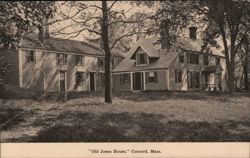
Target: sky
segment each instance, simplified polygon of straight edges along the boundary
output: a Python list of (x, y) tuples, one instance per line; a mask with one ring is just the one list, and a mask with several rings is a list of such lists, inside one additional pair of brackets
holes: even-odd
[[(155, 11), (145, 6), (144, 7), (140, 6), (140, 7), (132, 5), (131, 5), (129, 1), (119, 1), (113, 5), (112, 10), (117, 11), (119, 11), (124, 10), (126, 13), (126, 17), (128, 17), (134, 13), (137, 12), (146, 12), (151, 13)], [(65, 2), (62, 1), (58, 1), (56, 4), (59, 11), (60, 12), (64, 14), (69, 14), (70, 16), (74, 15), (77, 11), (78, 10), (74, 7), (70, 7), (65, 5), (61, 5)], [(64, 20), (66, 21), (59, 22), (54, 24), (49, 28), (50, 32), (54, 32), (71, 25), (74, 24), (76, 24), (71, 20)], [(78, 36), (70, 39), (79, 40), (85, 40), (84, 36), (85, 37), (88, 37), (89, 35), (90, 34), (86, 31), (85, 31)], [(101, 1), (82, 1), (77, 3), (82, 3), (88, 5), (94, 5), (101, 6)], [(66, 29), (62, 31), (64, 32), (74, 32), (82, 28), (78, 26), (75, 26), (69, 27)], [(55, 36), (57, 37), (64, 38), (68, 38), (72, 36), (77, 34), (78, 33), (73, 33), (75, 34), (67, 35), (63, 34)], [(98, 9), (95, 15), (99, 15), (102, 13)], [(108, 6), (110, 6), (113, 2), (114, 1), (108, 1)], [(90, 9), (92, 10), (87, 11), (88, 14), (88, 12), (93, 13), (93, 8)], [(58, 19), (61, 19), (61, 16), (57, 16), (54, 18)]]

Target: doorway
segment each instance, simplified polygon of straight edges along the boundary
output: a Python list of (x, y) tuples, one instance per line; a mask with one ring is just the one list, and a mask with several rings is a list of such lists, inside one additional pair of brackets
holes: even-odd
[(95, 73), (94, 72), (90, 72), (90, 91), (95, 91)]
[(133, 74), (133, 90), (143, 90), (144, 88), (144, 82), (143, 84), (144, 77), (142, 72), (136, 72), (134, 73)]
[(58, 72), (60, 73), (59, 80), (59, 88), (60, 92), (65, 92), (66, 88), (66, 73), (67, 72), (63, 71)]

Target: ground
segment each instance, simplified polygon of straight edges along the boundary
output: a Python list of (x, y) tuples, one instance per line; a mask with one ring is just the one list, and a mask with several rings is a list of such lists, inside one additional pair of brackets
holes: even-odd
[(69, 95), (67, 102), (57, 101), (52, 98), (38, 98), (20, 97), (0, 99), (0, 104), (1, 142), (191, 142), (207, 142), (214, 141), (219, 142), (244, 141), (242, 142), (250, 141), (250, 94), (244, 93), (227, 94), (216, 92), (135, 92), (114, 93), (113, 104), (105, 104), (101, 93), (91, 93), (88, 92), (76, 95)]

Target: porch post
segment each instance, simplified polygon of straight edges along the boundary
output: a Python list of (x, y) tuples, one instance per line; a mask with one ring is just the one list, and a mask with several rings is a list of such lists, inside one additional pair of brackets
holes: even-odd
[(133, 91), (133, 74), (134, 73), (130, 72), (131, 85), (131, 91)]
[(145, 71), (143, 71), (143, 90), (147, 89), (146, 88), (145, 86), (146, 84), (145, 85), (145, 80), (146, 74), (145, 76)]

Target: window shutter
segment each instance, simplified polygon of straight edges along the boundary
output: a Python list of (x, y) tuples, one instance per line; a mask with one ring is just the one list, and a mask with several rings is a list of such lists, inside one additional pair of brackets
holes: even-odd
[(155, 73), (154, 71), (155, 77), (155, 83), (158, 83), (158, 75), (157, 70)]
[(34, 51), (32, 51), (33, 55), (33, 62), (36, 62), (36, 52)]
[(86, 64), (84, 62), (84, 56), (81, 56), (81, 61), (82, 65)]
[(140, 55), (138, 54), (136, 54), (136, 64), (139, 65), (140, 63)]
[(64, 54), (64, 63), (67, 63), (67, 54)]
[(122, 75), (124, 74), (120, 74), (120, 85), (124, 84), (123, 83), (123, 76)]
[(150, 82), (149, 81), (149, 72), (145, 72), (145, 75), (146, 83)]
[(147, 54), (144, 54), (144, 64), (148, 64), (148, 59)]

